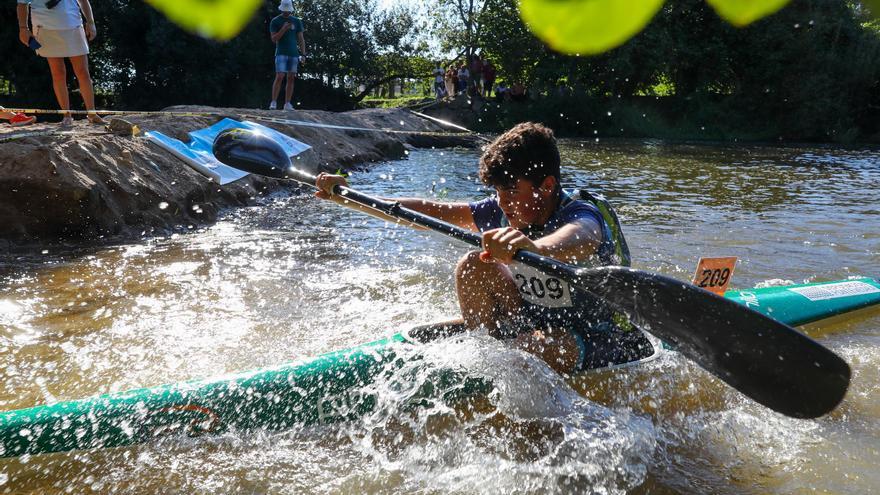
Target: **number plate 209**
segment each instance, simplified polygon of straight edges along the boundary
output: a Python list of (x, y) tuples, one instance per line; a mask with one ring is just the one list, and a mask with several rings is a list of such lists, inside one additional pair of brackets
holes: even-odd
[(718, 257), (714, 258), (701, 258), (698, 265), (694, 278), (694, 284), (709, 291), (717, 294), (723, 296), (727, 289), (733, 274), (737, 259), (736, 257)]
[(510, 267), (517, 289), (524, 300), (537, 305), (554, 308), (559, 307), (572, 307), (571, 291), (569, 283), (541, 272), (531, 267), (514, 262)]

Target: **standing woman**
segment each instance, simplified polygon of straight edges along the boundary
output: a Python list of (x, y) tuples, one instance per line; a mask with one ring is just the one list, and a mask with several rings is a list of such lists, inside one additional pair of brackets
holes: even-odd
[(444, 81), (446, 93), (448, 97), (453, 98), (456, 96), (457, 73), (453, 66), (449, 66), (445, 72)]
[[(89, 0), (17, 0), (17, 14), (19, 29), (19, 39), (25, 46), (30, 46), (30, 39), (34, 37), (39, 45), (37, 54), (47, 59), (53, 80), (53, 87), (56, 98), (62, 110), (69, 111), (70, 106), (66, 75), (65, 58), (70, 59), (88, 114), (88, 120), (94, 124), (104, 124), (103, 119), (95, 113), (93, 84), (88, 69), (88, 42), (96, 37), (96, 28)], [(74, 122), (70, 113), (65, 113), (62, 124), (65, 128)], [(28, 26), (28, 10), (29, 6), (33, 33)]]

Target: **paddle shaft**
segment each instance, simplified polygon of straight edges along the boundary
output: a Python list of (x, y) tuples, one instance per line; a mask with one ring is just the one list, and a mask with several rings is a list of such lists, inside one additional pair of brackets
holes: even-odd
[[(393, 218), (409, 222), (463, 241), (475, 247), (482, 248), (482, 237), (478, 234), (460, 227), (402, 206), (399, 202), (386, 200), (365, 194), (350, 188), (336, 185), (332, 193), (342, 198), (370, 209), (379, 211)], [(576, 267), (529, 251), (520, 250), (515, 254), (514, 259), (525, 264), (549, 274), (559, 275), (570, 279), (577, 277)], [(285, 170), (285, 177), (289, 178), (298, 182), (316, 187), (316, 177), (295, 168)]]

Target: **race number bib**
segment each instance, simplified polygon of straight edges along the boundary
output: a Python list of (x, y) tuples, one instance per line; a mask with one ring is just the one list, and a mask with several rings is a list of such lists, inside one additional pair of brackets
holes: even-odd
[(569, 284), (561, 279), (548, 275), (526, 265), (514, 262), (510, 267), (517, 289), (524, 300), (532, 304), (551, 308), (572, 307), (571, 290)]

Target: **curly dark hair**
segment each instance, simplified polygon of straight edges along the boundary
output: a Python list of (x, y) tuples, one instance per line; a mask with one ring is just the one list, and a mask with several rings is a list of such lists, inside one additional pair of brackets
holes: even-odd
[(560, 157), (555, 138), (552, 130), (538, 123), (526, 122), (517, 125), (496, 139), (486, 147), (480, 159), (479, 176), (484, 184), (495, 187), (512, 187), (518, 179), (526, 179), (538, 186), (547, 176), (553, 176), (560, 182)]

